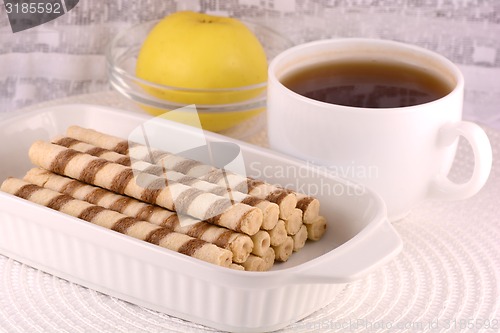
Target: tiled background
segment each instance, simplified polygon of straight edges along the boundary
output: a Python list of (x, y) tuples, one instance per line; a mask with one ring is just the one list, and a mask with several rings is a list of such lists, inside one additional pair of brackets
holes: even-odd
[(104, 56), (106, 45), (115, 33), (136, 23), (160, 18), (175, 10), (192, 10), (216, 14), (240, 17), (260, 22), (273, 28), (298, 43), (322, 38), (355, 37), (383, 38), (416, 44), (436, 51), (450, 58), (460, 66), (466, 77), (465, 117), (500, 129), (500, 2), (496, 0), (234, 0), (227, 1), (215, 0), (144, 0), (140, 1), (120, 0), (111, 1), (85, 0), (67, 14), (39, 27), (13, 34), (10, 29), (4, 7), (0, 6), (0, 113), (12, 112), (20, 108), (42, 101), (109, 89)]

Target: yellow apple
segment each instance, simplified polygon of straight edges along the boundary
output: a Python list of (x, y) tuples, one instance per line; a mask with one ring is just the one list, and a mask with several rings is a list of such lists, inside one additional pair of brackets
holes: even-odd
[[(267, 59), (263, 48), (256, 36), (241, 22), (234, 18), (215, 16), (187, 11), (172, 13), (159, 22), (148, 35), (140, 50), (136, 66), (136, 76), (147, 81), (171, 87), (173, 89), (147, 89), (148, 92), (158, 98), (176, 103), (206, 105), (238, 103), (255, 97), (263, 92), (263, 85), (267, 80)], [(204, 127), (214, 131), (229, 127), (236, 122), (263, 110), (259, 109), (236, 114), (231, 112), (202, 114)], [(251, 86), (258, 85), (254, 88), (238, 90), (237, 88)], [(154, 114), (159, 111), (149, 110)]]

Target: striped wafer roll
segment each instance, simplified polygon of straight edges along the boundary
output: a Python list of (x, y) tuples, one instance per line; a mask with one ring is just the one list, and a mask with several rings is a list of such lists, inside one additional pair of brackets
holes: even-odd
[(294, 244), (293, 251), (297, 252), (298, 251), (304, 247), (306, 242), (308, 238), (308, 234), (307, 230), (306, 225), (303, 224), (299, 231), (295, 234), (296, 235), (291, 236), (294, 242)]
[(82, 200), (123, 214), (132, 217), (150, 222), (160, 226), (166, 227), (180, 233), (212, 243), (222, 248), (230, 250), (233, 254), (233, 262), (241, 263), (246, 260), (253, 247), (253, 240), (247, 235), (236, 232), (185, 216), (179, 218), (177, 214), (174, 212), (105, 190), (73, 179), (58, 175), (46, 170), (38, 168), (33, 168), (25, 175), (24, 179), (29, 182), (48, 189), (72, 196), (76, 199)]
[(29, 154), (32, 163), (43, 168), (87, 183), (105, 188), (119, 194), (125, 194), (145, 202), (155, 204), (182, 214), (186, 214), (198, 219), (203, 220), (235, 231), (253, 235), (259, 230), (262, 224), (262, 213), (259, 209), (240, 203), (233, 204), (228, 199), (181, 184), (148, 174), (141, 174), (141, 184), (139, 184), (131, 168), (57, 145), (41, 141), (37, 141), (30, 147)]
[(294, 235), (299, 231), (303, 224), (303, 213), (301, 209), (295, 208), (288, 218), (287, 220), (284, 220), (286, 229), (288, 235)]
[(327, 226), (326, 221), (326, 220), (323, 216), (319, 216), (309, 224), (306, 224), (308, 235), (308, 239), (315, 241), (319, 240), (323, 236), (326, 231)]
[(297, 198), (297, 208), (303, 211), (303, 221), (305, 224), (312, 223), (319, 215), (320, 203), (318, 199), (301, 193), (294, 192)]
[(93, 145), (79, 140), (74, 138), (62, 136), (57, 136), (51, 140), (52, 143), (81, 152), (88, 154), (93, 156), (102, 158), (112, 162), (126, 166), (131, 166), (131, 161), (128, 155), (119, 154), (114, 151)]
[(244, 178), (239, 185), (235, 186), (235, 188), (240, 188), (238, 187), (246, 188), (249, 194), (254, 196), (260, 198), (276, 203), (279, 207), (279, 217), (283, 219), (289, 217), (295, 207), (296, 207), (297, 201), (296, 195), (276, 186), (260, 181), (248, 178)]
[(270, 269), (271, 269), (274, 264), (275, 260), (275, 252), (273, 248), (271, 247), (270, 246), (262, 256), (263, 260), (264, 260), (265, 264), (264, 270), (266, 271)]
[(286, 240), (287, 236), (286, 227), (285, 228), (285, 223), (283, 220), (279, 220), (276, 226), (272, 230), (268, 231), (268, 232), (270, 236), (270, 242), (271, 246), (277, 246), (281, 244)]
[(170, 229), (162, 227), (124, 215), (114, 211), (79, 200), (67, 195), (35, 185), (19, 179), (9, 178), (2, 183), (1, 190), (30, 201), (87, 221), (124, 234), (199, 259), (222, 266), (230, 267), (232, 263), (232, 253), (228, 250), (223, 249), (199, 239), (194, 238), (175, 232)]
[(235, 270), (243, 271), (246, 269), (241, 265), (233, 263), (234, 264), (232, 264), (228, 267)]
[(263, 258), (251, 254), (247, 259), (246, 261), (241, 264), (245, 269), (247, 271), (264, 271), (267, 266), (267, 265)]
[(263, 256), (264, 254), (270, 246), (270, 236), (268, 232), (263, 230), (258, 231), (255, 235), (251, 236), (251, 238), (253, 242), (253, 248), (252, 253), (259, 256)]
[(294, 242), (291, 236), (287, 236), (286, 240), (281, 244), (277, 246), (273, 246), (272, 248), (274, 249), (275, 253), (275, 260), (278, 261), (283, 262), (287, 261), (293, 252), (294, 246)]
[(67, 136), (92, 144), (96, 146), (112, 150), (120, 154), (128, 154), (129, 149), (129, 145), (127, 141), (121, 138), (116, 137), (111, 135), (102, 133), (92, 129), (88, 129), (77, 126), (71, 126), (67, 128)]
[(261, 210), (263, 214), (263, 221), (260, 229), (269, 230), (275, 227), (278, 221), (279, 217), (279, 211), (280, 213), (279, 207), (277, 204), (264, 199), (260, 199), (252, 196), (247, 196), (249, 197), (241, 201), (241, 202), (246, 204), (257, 208)]
[(207, 182), (203, 180), (170, 170), (166, 171), (162, 166), (149, 163), (149, 162), (136, 160), (131, 162), (130, 158), (126, 155), (119, 154), (113, 151), (92, 145), (70, 137), (57, 137), (52, 140), (52, 143), (94, 156), (102, 158), (112, 162), (126, 166), (131, 166), (133, 169), (145, 172), (159, 177), (163, 177), (176, 182), (182, 184), (221, 196), (226, 197), (236, 202), (240, 202), (257, 208), (261, 210), (263, 214), (263, 220), (261, 228), (267, 230), (271, 229), (277, 224), (279, 213), (279, 205), (266, 200), (257, 198), (241, 192), (231, 190), (226, 187)]
[(109, 135), (104, 134), (91, 129), (87, 129), (76, 126), (72, 126), (67, 129), (67, 136), (73, 138), (92, 144), (96, 146), (114, 151), (121, 154), (128, 154), (136, 160), (143, 160), (155, 164), (159, 164), (170, 170), (172, 170), (222, 186), (230, 188), (263, 199), (276, 203), (280, 209), (280, 218), (287, 218), (288, 216), (296, 206), (297, 200), (295, 194), (282, 188), (227, 171), (223, 170), (204, 164), (200, 162), (142, 145), (136, 144), (131, 144), (126, 140)]

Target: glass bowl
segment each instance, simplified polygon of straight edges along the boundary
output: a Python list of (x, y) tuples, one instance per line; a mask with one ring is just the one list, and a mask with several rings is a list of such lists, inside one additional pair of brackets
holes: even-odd
[[(194, 97), (190, 104), (195, 104), (201, 125), (204, 129), (217, 132), (245, 132), (240, 135), (247, 135), (249, 131), (254, 130), (258, 127), (262, 128), (266, 103), (266, 81), (260, 84), (235, 88), (221, 89), (188, 89), (157, 84), (138, 78), (135, 74), (135, 65), (141, 47), (150, 30), (160, 21), (157, 20), (139, 24), (121, 32), (114, 37), (108, 47), (106, 56), (110, 83), (113, 89), (132, 102), (142, 110), (156, 116), (163, 114), (168, 111), (179, 109), (187, 105), (157, 97), (173, 93), (178, 94), (186, 93)], [(241, 20), (255, 34), (263, 46), (269, 62), (277, 54), (294, 45), (290, 40), (269, 28), (259, 24)], [(224, 96), (232, 96), (246, 93), (255, 97), (237, 103), (205, 104), (196, 104), (196, 96), (206, 96), (206, 94), (217, 94), (217, 100), (224, 100)], [(182, 118), (177, 121), (186, 122)], [(256, 95), (255, 91), (260, 91)]]

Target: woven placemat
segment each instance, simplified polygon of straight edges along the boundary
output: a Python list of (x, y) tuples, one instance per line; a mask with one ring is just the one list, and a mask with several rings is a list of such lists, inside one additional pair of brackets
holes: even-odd
[[(301, 321), (286, 328), (282, 332), (342, 332), (401, 332), (481, 331), (488, 332), (500, 332), (500, 216), (497, 211), (500, 200), (500, 166), (498, 162), (500, 143), (500, 132), (486, 129), (493, 147), (494, 166), (488, 182), (478, 195), (468, 200), (453, 202), (427, 202), (414, 209), (410, 215), (394, 225), (404, 241), (404, 250), (394, 260), (360, 280), (350, 284), (327, 306)], [(0, 255), (0, 332), (202, 332), (215, 330), (133, 305), (66, 281), (37, 270)], [(470, 174), (474, 164), (469, 144), (461, 142), (450, 177), (456, 180), (466, 179)], [(79, 102), (124, 107), (114, 93), (103, 93), (76, 97), (37, 106), (42, 107), (58, 104)], [(254, 143), (265, 144), (266, 137), (261, 133), (248, 140)]]

